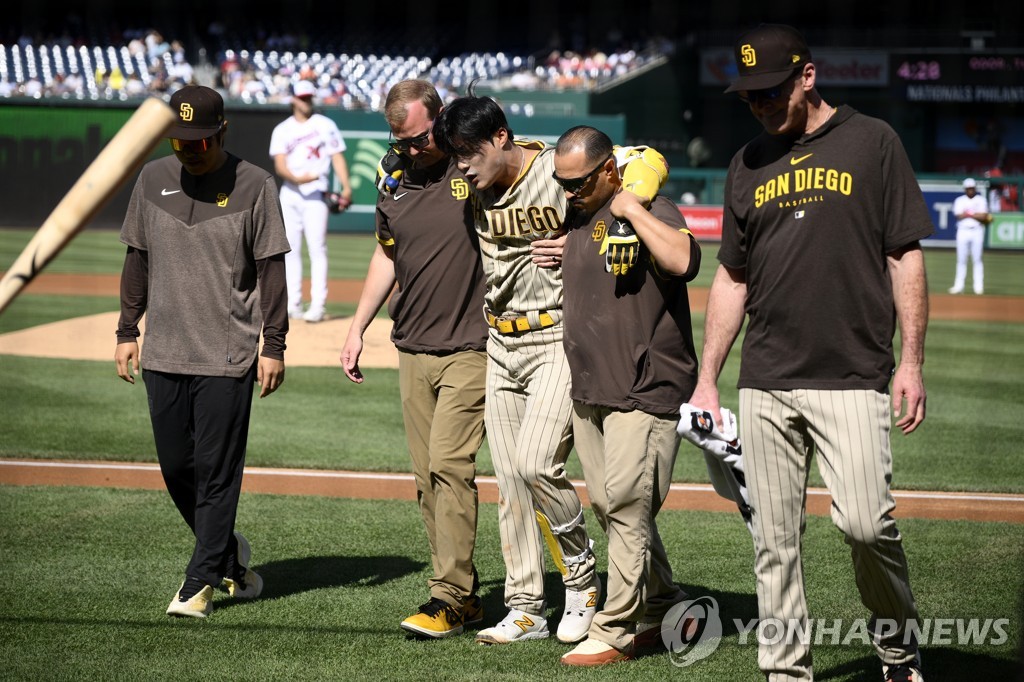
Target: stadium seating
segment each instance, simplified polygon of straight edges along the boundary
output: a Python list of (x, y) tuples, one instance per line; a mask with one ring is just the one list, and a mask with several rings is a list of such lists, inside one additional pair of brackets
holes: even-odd
[[(607, 55), (596, 53), (586, 56), (554, 52), (541, 64), (532, 57), (480, 52), (437, 57), (373, 51), (361, 52), (228, 48), (218, 51), (214, 70), (219, 70), (219, 82), (212, 83), (230, 98), (256, 103), (286, 102), (293, 86), (300, 79), (312, 80), (318, 87), (318, 96), (324, 103), (348, 109), (380, 110), (389, 87), (404, 78), (424, 78), (434, 83), (445, 97), (461, 93), (475, 80), (493, 86), (533, 89), (588, 89), (621, 76), (644, 64), (648, 58), (631, 51)], [(0, 45), (0, 96), (51, 97), (96, 100), (121, 100), (173, 91), (193, 79), (193, 67), (185, 58), (183, 48), (172, 49), (164, 43), (161, 51), (147, 53), (138, 39), (124, 45), (18, 44)]]

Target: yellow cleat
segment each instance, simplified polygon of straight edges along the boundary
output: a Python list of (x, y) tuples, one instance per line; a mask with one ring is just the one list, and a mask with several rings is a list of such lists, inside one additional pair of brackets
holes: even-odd
[(434, 639), (438, 639), (461, 634), (464, 629), (464, 611), (438, 598), (431, 598), (430, 601), (420, 607), (418, 612), (402, 621), (401, 628), (417, 636)]
[(181, 591), (184, 586), (184, 582), (166, 611), (167, 615), (200, 618), (205, 618), (212, 613), (213, 590), (212, 586), (207, 585), (194, 595), (189, 598), (182, 598)]

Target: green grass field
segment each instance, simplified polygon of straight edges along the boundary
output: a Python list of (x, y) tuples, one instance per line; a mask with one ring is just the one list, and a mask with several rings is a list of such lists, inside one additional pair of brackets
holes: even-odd
[[(756, 615), (750, 537), (734, 513), (664, 512), (658, 520), (678, 580), (692, 596), (711, 595), (719, 602), (726, 627), (722, 647), (708, 659), (680, 672), (665, 654), (598, 671), (560, 670), (556, 660), (567, 648), (552, 640), (505, 648), (477, 647), (468, 636), (440, 642), (408, 640), (396, 625), (426, 599), (429, 555), (415, 503), (243, 494), (238, 525), (254, 543), (254, 563), (267, 582), (264, 598), (247, 604), (221, 597), (209, 622), (175, 621), (163, 615), (191, 549), (190, 535), (164, 492), (73, 488), (0, 488), (0, 645), (3, 679), (543, 679), (549, 677), (640, 680), (679, 675), (689, 680), (757, 680), (754, 646), (742, 645), (731, 619), (748, 621)], [(1024, 405), (1024, 324), (931, 321), (927, 346), (928, 419), (912, 437), (894, 436), (894, 488), (1024, 493), (1020, 451)], [(0, 456), (155, 461), (144, 388), (122, 383), (111, 363), (0, 356)], [(922, 618), (1009, 618), (1009, 642), (996, 645), (938, 644), (924, 648), (929, 680), (965, 680), (984, 674), (1011, 678), (1020, 637), (1024, 533), (1008, 524), (901, 519), (914, 587)], [(291, 367), (281, 391), (254, 404), (248, 460), (249, 465), (408, 471), (395, 370), (368, 370), (362, 387), (347, 382), (339, 369)], [(805, 564), (812, 617), (848, 620), (862, 617), (847, 549), (827, 518), (810, 517), (807, 526)], [(78, 315), (117, 310), (117, 298), (25, 294), (0, 316), (0, 334)], [(115, 232), (85, 232), (46, 271), (118, 273), (124, 251)], [(494, 505), (482, 506), (477, 555), (489, 625), (502, 616), (503, 574)], [(869, 647), (825, 644), (814, 647), (816, 678), (851, 682), (881, 678)], [(331, 277), (362, 278), (374, 242), (371, 236), (330, 236)], [(986, 255), (986, 293), (1024, 297), (1023, 263), (1019, 254), (991, 253)], [(931, 292), (944, 293), (953, 272), (951, 251), (927, 252)], [(677, 481), (707, 481), (699, 453), (684, 444), (674, 473)], [(0, 229), (0, 262), (12, 262), (32, 233)], [(721, 382), (724, 405), (736, 405), (737, 345)], [(708, 245), (698, 286), (710, 284), (715, 245)], [(592, 517), (588, 518), (603, 572), (604, 539)], [(552, 607), (561, 604), (559, 580), (548, 575)], [(493, 473), (486, 444), (479, 455), (480, 472)], [(695, 316), (695, 332), (700, 346), (703, 318)], [(352, 307), (335, 304), (331, 314), (346, 314)], [(582, 477), (575, 457), (568, 473)]]
[[(0, 488), (0, 601), (0, 648), (4, 679), (156, 679), (519, 680), (564, 679), (646, 680), (670, 677), (708, 682), (758, 680), (754, 646), (741, 645), (734, 619), (746, 623), (756, 617), (750, 537), (736, 515), (694, 512), (664, 512), (658, 519), (676, 577), (691, 596), (713, 596), (719, 604), (725, 638), (713, 656), (679, 671), (665, 653), (600, 670), (561, 670), (556, 661), (569, 648), (553, 639), (495, 648), (476, 646), (470, 635), (429, 643), (406, 638), (397, 624), (426, 599), (425, 582), (429, 575), (425, 536), (414, 503), (243, 495), (238, 525), (252, 541), (254, 565), (267, 582), (262, 599), (251, 602), (234, 601), (219, 593), (208, 621), (172, 620), (162, 614), (178, 585), (180, 568), (191, 551), (190, 535), (164, 492), (95, 489)], [(1007, 643), (992, 645), (941, 644), (924, 649), (932, 680), (968, 680), (983, 673), (1009, 679), (1019, 635), (1020, 536), (1000, 524), (902, 521), (921, 618), (1008, 618)], [(808, 600), (814, 616), (851, 622), (865, 616), (856, 595), (847, 548), (826, 518), (809, 518), (805, 545)], [(503, 575), (494, 505), (482, 505), (476, 557), (487, 624), (501, 618)], [(834, 645), (827, 639), (813, 649), (818, 679), (854, 682), (881, 679), (874, 653), (865, 645)], [(548, 614), (555, 626), (560, 613), (560, 580), (550, 572), (547, 583), (554, 602)], [(588, 512), (598, 555), (604, 557), (605, 542)]]

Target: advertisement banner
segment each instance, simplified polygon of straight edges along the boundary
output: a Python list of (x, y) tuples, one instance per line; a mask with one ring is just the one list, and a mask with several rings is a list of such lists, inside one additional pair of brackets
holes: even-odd
[[(887, 52), (877, 51), (841, 51), (824, 49), (820, 50), (812, 48), (813, 60), (816, 66), (816, 77), (818, 85), (850, 87), (887, 87), (889, 83), (889, 61)], [(737, 74), (732, 47), (704, 48), (700, 53), (700, 66), (699, 81), (701, 85), (718, 86), (724, 89)]]
[(698, 242), (705, 240), (720, 241), (722, 233), (723, 207), (716, 206), (681, 205), (679, 209), (685, 220), (688, 228)]
[(992, 249), (1007, 250), (1024, 250), (1024, 213), (1016, 212), (1012, 213), (999, 213), (993, 214), (993, 220), (988, 229), (987, 246)]

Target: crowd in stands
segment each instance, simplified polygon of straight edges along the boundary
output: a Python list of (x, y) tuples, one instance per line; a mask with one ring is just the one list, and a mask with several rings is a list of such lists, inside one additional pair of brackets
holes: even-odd
[[(430, 79), (445, 98), (461, 95), (472, 80), (509, 89), (588, 89), (631, 72), (659, 57), (628, 50), (607, 54), (596, 49), (583, 54), (572, 51), (554, 51), (545, 58), (494, 53), (473, 53), (451, 56), (399, 56), (395, 54), (304, 50), (306, 41), (287, 33), (271, 33), (258, 41), (258, 49), (223, 48), (214, 57), (215, 64), (192, 65), (181, 40), (164, 38), (158, 30), (125, 30), (117, 44), (92, 44), (64, 35), (42, 41), (24, 36), (0, 46), (0, 97), (61, 98), (83, 100), (128, 100), (153, 94), (166, 95), (189, 83), (197, 82), (219, 88), (227, 98), (256, 103), (287, 102), (296, 81), (308, 79), (317, 85), (320, 102), (348, 109), (379, 110), (392, 83), (409, 77)], [(227, 38), (212, 25), (209, 32), (222, 40)]]

